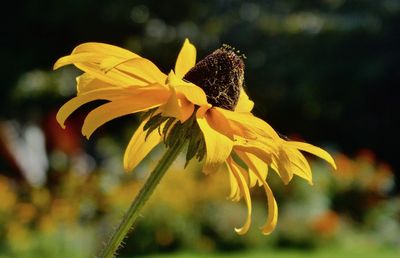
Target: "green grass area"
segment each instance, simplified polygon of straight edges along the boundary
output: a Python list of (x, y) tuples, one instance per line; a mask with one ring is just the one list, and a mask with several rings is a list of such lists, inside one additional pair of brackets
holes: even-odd
[(324, 250), (312, 251), (290, 250), (270, 250), (262, 251), (240, 252), (216, 253), (204, 253), (200, 254), (196, 253), (182, 253), (160, 254), (141, 256), (143, 258), (240, 258), (244, 257), (249, 258), (269, 258), (267, 257), (276, 258), (338, 258), (336, 257), (345, 258), (396, 258), (400, 257), (400, 251), (392, 249), (372, 250), (357, 250), (329, 249)]

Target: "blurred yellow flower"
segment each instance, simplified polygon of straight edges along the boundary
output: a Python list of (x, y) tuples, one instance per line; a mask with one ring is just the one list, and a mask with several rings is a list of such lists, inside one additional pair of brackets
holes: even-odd
[(77, 109), (84, 104), (98, 99), (109, 101), (88, 113), (82, 128), (82, 134), (89, 138), (96, 129), (108, 121), (121, 116), (144, 111), (146, 112), (141, 124), (134, 134), (127, 147), (124, 157), (124, 166), (127, 171), (134, 169), (143, 158), (158, 144), (163, 141), (170, 147), (178, 141), (188, 141), (187, 162), (194, 157), (200, 160), (205, 157), (203, 171), (208, 174), (216, 171), (225, 166), (229, 172), (231, 189), (230, 198), (235, 201), (244, 199), (248, 208), (247, 219), (242, 227), (235, 229), (241, 235), (248, 231), (251, 221), (252, 208), (249, 188), (257, 184), (264, 188), (267, 196), (268, 218), (262, 229), (263, 234), (270, 234), (276, 226), (278, 212), (277, 205), (272, 192), (266, 180), (269, 166), (278, 173), (285, 184), (289, 183), (293, 175), (297, 175), (312, 183), (312, 174), (309, 164), (300, 151), (305, 151), (320, 157), (335, 167), (334, 159), (325, 151), (308, 143), (283, 140), (269, 124), (251, 114), (254, 104), (249, 98), (243, 88), (244, 72), (244, 57), (229, 46), (223, 46), (196, 64), (196, 48), (186, 39), (178, 56), (175, 67), (168, 75), (163, 73), (151, 61), (127, 50), (115, 46), (99, 43), (87, 43), (77, 46), (70, 55), (60, 58), (55, 64), (54, 69), (67, 65), (72, 64), (84, 72), (77, 80), (77, 95), (62, 106), (57, 115), (57, 120), (64, 129), (64, 121)]

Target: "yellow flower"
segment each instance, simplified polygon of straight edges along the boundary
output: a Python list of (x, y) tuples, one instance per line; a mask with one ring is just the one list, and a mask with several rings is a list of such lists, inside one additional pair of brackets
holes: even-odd
[(83, 104), (100, 99), (109, 101), (88, 113), (82, 128), (82, 134), (89, 138), (98, 127), (115, 118), (138, 112), (147, 111), (141, 124), (134, 134), (127, 147), (124, 157), (124, 166), (127, 171), (134, 169), (138, 164), (157, 144), (164, 141), (168, 147), (179, 141), (188, 141), (187, 162), (194, 156), (200, 160), (205, 157), (203, 170), (206, 174), (214, 172), (225, 166), (229, 172), (231, 189), (230, 198), (235, 201), (244, 199), (248, 209), (247, 218), (243, 226), (234, 230), (241, 234), (246, 233), (250, 227), (252, 208), (249, 188), (257, 185), (262, 186), (266, 191), (268, 210), (268, 218), (261, 231), (266, 235), (273, 231), (277, 223), (278, 209), (272, 192), (266, 180), (269, 166), (275, 171), (287, 185), (295, 174), (312, 183), (312, 174), (309, 164), (300, 151), (305, 151), (324, 159), (335, 168), (334, 160), (326, 151), (304, 142), (288, 141), (281, 138), (271, 126), (251, 113), (254, 104), (249, 98), (243, 88), (244, 68), (243, 57), (228, 46), (223, 46), (196, 64), (196, 48), (186, 39), (178, 56), (175, 67), (168, 75), (163, 73), (151, 61), (127, 50), (101, 43), (87, 43), (77, 46), (70, 55), (60, 58), (55, 64), (55, 69), (71, 63), (84, 72), (77, 80), (77, 96), (62, 106), (57, 115), (58, 122), (64, 128), (64, 123), (68, 116)]

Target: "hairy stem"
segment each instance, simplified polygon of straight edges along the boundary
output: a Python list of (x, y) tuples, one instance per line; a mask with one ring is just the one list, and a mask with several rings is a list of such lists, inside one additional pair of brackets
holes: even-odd
[(183, 146), (185, 141), (178, 141), (175, 145), (170, 147), (159, 162), (143, 186), (128, 210), (124, 216), (121, 222), (116, 230), (108, 241), (104, 249), (103, 249), (98, 257), (101, 258), (108, 258), (115, 257), (114, 255), (116, 251), (138, 217), (142, 208), (148, 199), (154, 191), (156, 187), (170, 166), (179, 154)]

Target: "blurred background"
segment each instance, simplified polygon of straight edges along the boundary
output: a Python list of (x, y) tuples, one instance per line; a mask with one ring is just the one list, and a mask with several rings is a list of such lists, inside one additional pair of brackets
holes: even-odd
[(155, 257), (243, 257), (262, 257), (269, 255), (276, 257), (397, 257), (400, 252), (400, 217), (398, 140), (399, 106), (397, 91), (400, 81), (400, 0), (320, 0), (306, 1), (284, 0), (244, 1), (229, 0), (205, 1), (72, 0), (58, 1), (40, 0), (26, 0), (3, 7), (0, 43), (1, 69), (0, 126), (0, 257), (91, 257), (114, 228), (140, 188), (143, 181), (164, 151), (162, 146), (152, 152), (133, 173), (125, 174), (122, 168), (123, 151), (138, 123), (137, 115), (121, 118), (101, 127), (88, 142), (80, 133), (83, 117), (93, 106), (87, 105), (73, 115), (63, 131), (56, 122), (55, 114), (61, 105), (75, 95), (75, 78), (80, 72), (71, 67), (52, 72), (52, 64), (60, 57), (68, 54), (78, 44), (90, 41), (110, 43), (129, 49), (151, 60), (166, 73), (173, 67), (183, 41), (187, 37), (197, 46), (199, 60), (226, 42), (247, 55), (245, 80), (247, 91), (256, 104), (254, 113), (268, 122), (277, 130), (290, 138), (301, 139), (330, 150), (337, 162), (338, 170), (333, 172), (325, 163), (310, 158), (315, 178), (312, 187), (297, 178), (285, 187), (272, 172), (269, 179), (280, 209), (277, 230), (269, 237), (262, 236), (259, 229), (266, 216), (265, 198), (261, 189), (252, 189), (254, 204), (253, 226), (246, 236), (237, 236), (233, 229), (244, 222), (246, 206), (226, 200), (229, 191), (226, 174), (221, 173), (205, 177), (200, 171), (201, 164), (192, 163), (183, 171), (183, 160), (178, 160), (165, 177), (120, 251), (120, 257), (148, 256)]

